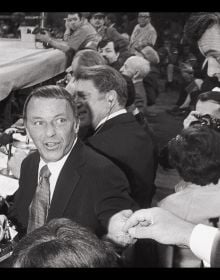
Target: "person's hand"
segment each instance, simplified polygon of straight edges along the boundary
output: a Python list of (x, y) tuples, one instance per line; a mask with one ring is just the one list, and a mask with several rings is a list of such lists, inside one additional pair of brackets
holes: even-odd
[(184, 129), (189, 127), (192, 122), (197, 121), (197, 118), (193, 115), (196, 114), (200, 114), (196, 111), (191, 111), (188, 116), (184, 119), (183, 123)]
[(125, 223), (127, 220), (132, 214), (133, 213), (132, 210), (122, 210), (111, 217), (109, 222), (108, 229), (107, 238), (119, 245), (124, 246), (128, 245), (133, 244), (137, 241), (136, 240), (130, 237), (128, 233), (124, 232), (122, 229), (125, 224)]
[(176, 216), (164, 209), (157, 207), (152, 208), (139, 210), (133, 213), (130, 217), (126, 222), (123, 228), (123, 232), (127, 233), (134, 238), (141, 239), (147, 239), (145, 238), (153, 239), (160, 243), (168, 245), (184, 245), (189, 246), (189, 242), (192, 231), (195, 225), (187, 222)]
[(35, 36), (36, 40), (46, 43), (48, 43), (51, 38), (50, 33), (48, 31), (44, 30), (44, 33), (46, 34), (37, 33)]
[(68, 21), (66, 19), (65, 22), (65, 30), (66, 28), (65, 33), (69, 34), (71, 31), (70, 25)]
[(4, 238), (5, 232), (4, 228), (7, 223), (7, 217), (4, 215), (0, 215), (0, 241)]

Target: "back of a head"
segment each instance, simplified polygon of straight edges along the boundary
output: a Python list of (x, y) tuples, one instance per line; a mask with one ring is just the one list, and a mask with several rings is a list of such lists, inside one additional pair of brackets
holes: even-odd
[(117, 267), (117, 257), (112, 247), (103, 241), (99, 240), (97, 236), (88, 229), (68, 219), (62, 218), (58, 219), (54, 219), (45, 225), (35, 230), (24, 237), (16, 246), (12, 256), (12, 267), (48, 267), (50, 268), (77, 267), (91, 268), (96, 267)]
[(149, 61), (148, 61), (142, 57), (138, 56), (130, 56), (125, 63), (128, 63), (130, 68), (132, 69), (134, 74), (138, 73), (138, 77), (142, 79), (148, 74), (150, 70), (150, 66)]
[(206, 30), (210, 28), (214, 25), (216, 24), (220, 25), (220, 13), (216, 12), (199, 12), (195, 13), (192, 13), (192, 14), (187, 21), (184, 27), (184, 39), (185, 39), (189, 42), (198, 42), (198, 41), (202, 36)]
[(149, 62), (154, 64), (158, 64), (160, 61), (159, 57), (156, 51), (150, 46), (147, 46), (143, 48), (140, 52), (145, 59), (149, 61)]
[(116, 23), (117, 19), (115, 13), (107, 13), (106, 16), (111, 22), (112, 23)]
[(81, 50), (77, 52), (72, 62), (72, 66), (77, 59), (77, 63), (78, 67), (87, 66), (87, 67), (97, 65), (104, 65), (106, 64), (105, 60), (102, 56), (102, 55), (97, 52), (98, 51), (86, 49), (85, 50)]
[(169, 150), (170, 164), (175, 168), (176, 168), (180, 175), (186, 182), (190, 182), (199, 185), (204, 186), (210, 184), (210, 183), (217, 184), (220, 177), (220, 132), (217, 131), (205, 125), (196, 124), (189, 127), (185, 129), (178, 135), (170, 141), (168, 146)]

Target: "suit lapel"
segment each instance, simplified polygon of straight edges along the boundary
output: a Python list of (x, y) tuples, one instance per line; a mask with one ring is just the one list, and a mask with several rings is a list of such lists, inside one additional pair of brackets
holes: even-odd
[[(28, 188), (23, 189), (23, 192), (25, 192), (21, 194), (22, 204), (21, 202), (22, 207), (26, 207), (25, 202), (29, 206), (32, 200), (36, 190), (36, 188), (38, 184), (38, 169), (40, 158), (39, 154), (37, 151), (33, 156), (33, 158), (31, 162), (29, 162), (29, 166), (28, 174), (29, 172), (27, 183), (26, 181), (27, 187)], [(22, 198), (24, 195), (25, 199)]]
[(79, 169), (82, 164), (83, 166), (83, 164), (85, 160), (83, 156), (83, 145), (81, 141), (77, 139), (77, 142), (75, 146), (72, 150), (63, 167), (58, 178), (55, 188), (48, 216), (48, 220), (49, 220), (56, 217), (57, 218), (61, 217), (64, 212), (67, 205), (80, 179)]

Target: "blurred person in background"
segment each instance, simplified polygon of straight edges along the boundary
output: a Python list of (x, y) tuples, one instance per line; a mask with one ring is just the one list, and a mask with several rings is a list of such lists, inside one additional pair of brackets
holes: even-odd
[(154, 46), (156, 42), (157, 38), (157, 33), (154, 27), (152, 26), (151, 21), (150, 13), (148, 12), (139, 12), (138, 15), (138, 23), (135, 27), (131, 35), (130, 40), (129, 48), (132, 53), (134, 53), (135, 49), (142, 50), (145, 46), (150, 45)]
[(89, 24), (85, 23), (83, 18), (82, 13), (76, 12), (69, 12), (67, 16), (64, 20), (65, 20), (65, 30), (63, 38), (63, 41), (57, 40), (51, 37), (50, 33), (44, 29), (43, 34), (39, 33), (36, 34), (36, 39), (42, 42), (47, 43), (52, 47), (60, 50), (66, 53), (71, 52), (74, 54), (80, 49), (87, 48), (96, 49), (97, 45), (97, 33), (93, 27)]

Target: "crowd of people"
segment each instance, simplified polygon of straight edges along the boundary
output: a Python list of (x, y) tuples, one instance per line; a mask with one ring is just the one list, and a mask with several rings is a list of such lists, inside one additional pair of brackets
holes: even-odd
[[(220, 157), (219, 153), (220, 139), (220, 89), (218, 88), (220, 80), (220, 13), (192, 13), (184, 26), (169, 26), (159, 38), (156, 30), (151, 22), (151, 13), (139, 11), (136, 24), (131, 32), (117, 26), (115, 15), (110, 13), (91, 13), (69, 12), (65, 21), (65, 29), (62, 40), (55, 38), (47, 29), (36, 33), (36, 39), (53, 48), (61, 50), (71, 58), (71, 65), (56, 84), (36, 87), (26, 98), (23, 108), (23, 118), (17, 121), (25, 127), (27, 135), (34, 144), (36, 149), (28, 154), (17, 150), (7, 164), (13, 174), (19, 181), (19, 186), (9, 206), (0, 217), (0, 239), (4, 241), (7, 224), (12, 223), (18, 233), (16, 237), (17, 241), (7, 265), (14, 267), (164, 267), (159, 261), (159, 253), (164, 250), (166, 258), (171, 258), (174, 267), (220, 267), (219, 199)], [(167, 93), (175, 87), (179, 94), (176, 106), (168, 110), (168, 114), (185, 116), (182, 131), (174, 138), (170, 140), (162, 151), (158, 148), (153, 129), (149, 126), (148, 119), (151, 114), (147, 108), (155, 103), (159, 93), (159, 81), (162, 77), (166, 82), (165, 89)], [(176, 169), (181, 178), (173, 193), (157, 203), (155, 208), (152, 204), (156, 189), (155, 181), (158, 164), (167, 168)], [(6, 133), (14, 129), (9, 127)]]

